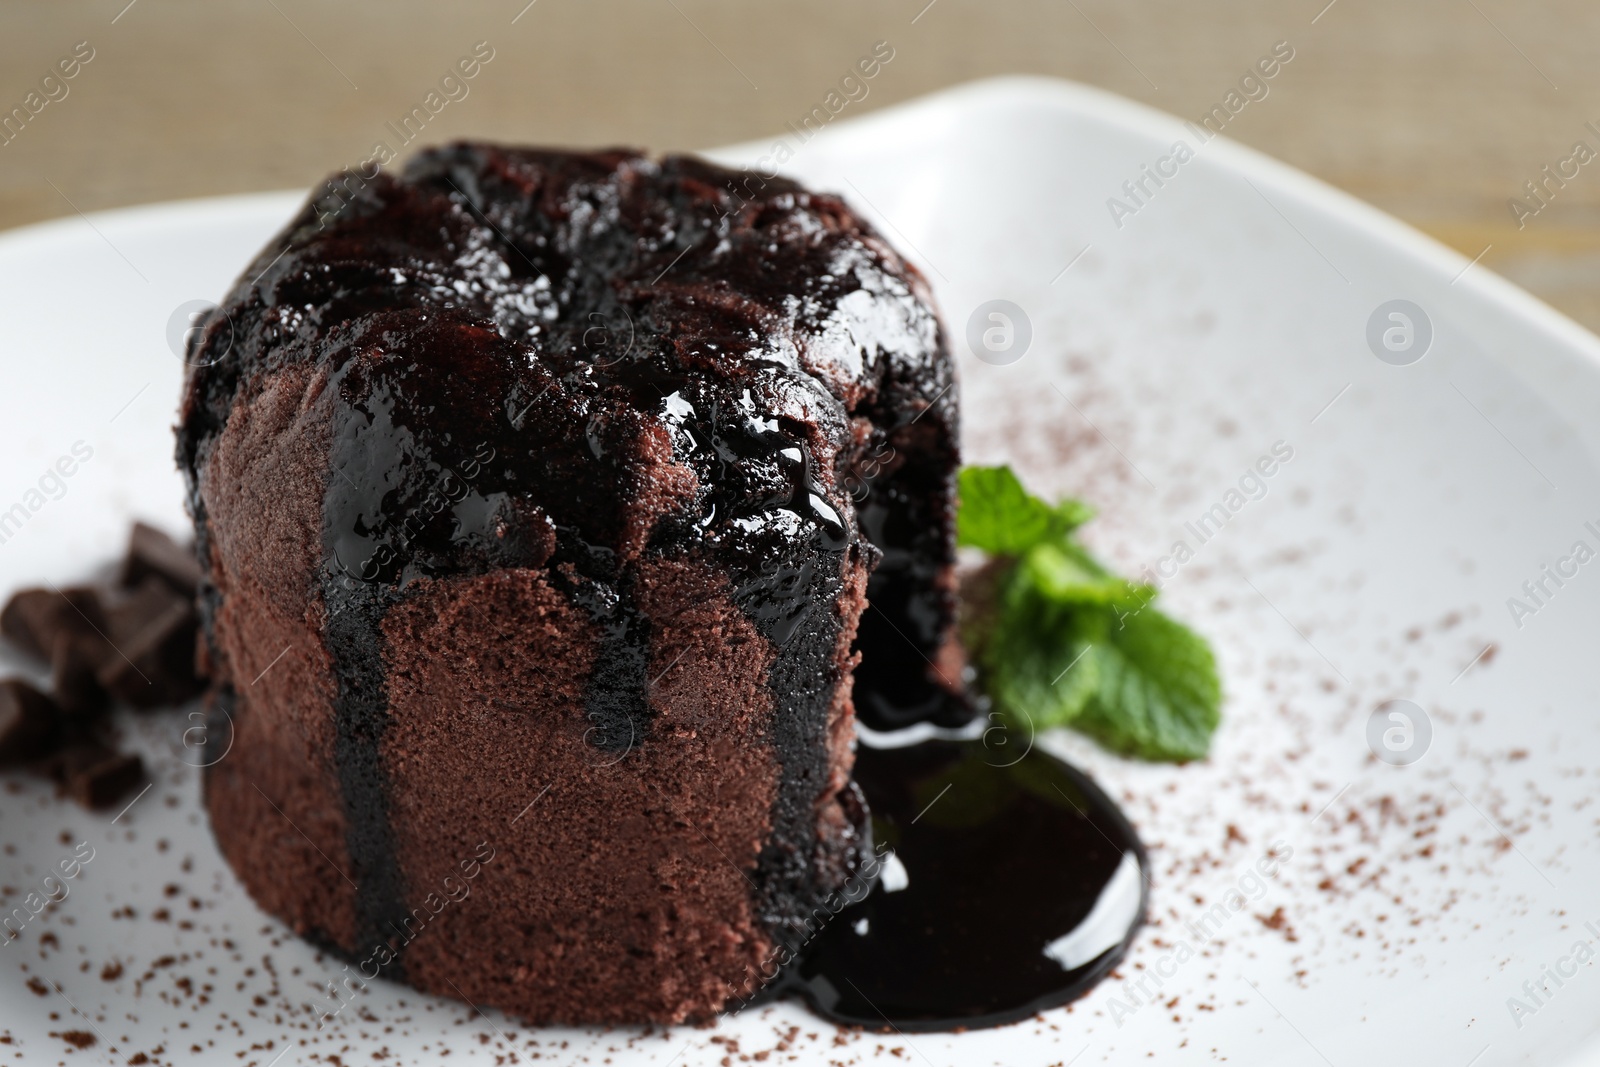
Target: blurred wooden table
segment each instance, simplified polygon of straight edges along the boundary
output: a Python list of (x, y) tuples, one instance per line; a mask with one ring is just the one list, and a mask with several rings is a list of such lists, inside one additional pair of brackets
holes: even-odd
[(698, 148), (770, 134), (809, 111), (879, 39), (896, 52), (856, 110), (880, 107), (958, 82), (1008, 71), (1049, 74), (1097, 84), (1189, 119), (1199, 119), (1277, 41), (1289, 41), (1296, 57), (1226, 132), (1388, 210), (1484, 262), (1595, 329), (1600, 319), (1600, 161), (1577, 169), (1519, 229), (1507, 202), (1585, 143), (1600, 152), (1600, 67), (1589, 55), (1600, 28), (1600, 5), (1580, 0), (1231, 0), (1016, 0), (828, 0), (810, 3), (709, 0), (467, 0), (457, 3), (320, 3), (306, 0), (105, 0), (53, 3), (11, 0), (0, 8), (0, 111), (20, 107), (80, 41), (94, 54), (70, 81), (44, 86), (54, 95), (0, 150), (0, 227), (139, 202), (308, 185), (331, 169), (365, 159), (386, 127), (408, 113), (479, 40), (495, 57), (428, 123), (422, 141), (474, 136), (577, 145), (637, 144), (659, 149)]

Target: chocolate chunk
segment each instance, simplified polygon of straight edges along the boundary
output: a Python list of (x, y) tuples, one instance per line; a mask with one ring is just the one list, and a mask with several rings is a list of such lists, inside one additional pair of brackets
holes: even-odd
[(65, 739), (55, 749), (36, 761), (32, 768), (36, 772), (53, 780), (64, 787), (68, 780), (97, 762), (104, 762), (117, 755), (116, 751), (91, 735), (80, 731), (74, 731), (74, 735)]
[(157, 577), (145, 577), (132, 592), (105, 603), (106, 636), (118, 647), (138, 639), (150, 626), (153, 621), (175, 609), (193, 611), (192, 601), (186, 596), (172, 589), (168, 583)]
[(203, 686), (195, 674), (194, 663), (197, 618), (191, 600), (174, 592), (163, 580), (146, 577), (132, 597), (107, 609), (113, 650), (102, 663), (96, 675), (98, 683), (114, 697), (135, 706), (146, 708), (181, 702), (198, 693)]
[(51, 698), (19, 678), (0, 680), (0, 766), (13, 765), (39, 758), (47, 753), (57, 738), (59, 710)]
[(69, 587), (61, 590), (46, 588), (25, 589), (13, 595), (0, 612), (0, 633), (34, 657), (47, 661), (52, 657), (56, 634), (65, 631), (92, 634), (107, 627), (98, 592), (91, 587)]
[(161, 531), (143, 523), (135, 523), (130, 538), (128, 553), (122, 567), (120, 582), (124, 587), (134, 587), (150, 576), (159, 577), (176, 591), (191, 598), (195, 593), (202, 573), (193, 550), (179, 543)]
[(66, 747), (51, 760), (47, 769), (49, 774), (58, 781), (61, 792), (88, 808), (97, 809), (109, 806), (123, 797), (144, 779), (142, 760), (136, 755), (119, 753), (97, 742), (90, 741)]
[(71, 716), (88, 717), (106, 709), (110, 697), (97, 680), (97, 673), (109, 657), (115, 655), (109, 642), (98, 633), (85, 633), (62, 630), (56, 634), (51, 656), (52, 688), (55, 699), (62, 711)]

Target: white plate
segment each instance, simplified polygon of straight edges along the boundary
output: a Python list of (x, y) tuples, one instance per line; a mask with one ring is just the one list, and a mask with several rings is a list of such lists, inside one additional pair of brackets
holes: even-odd
[[(156, 786), (120, 818), (86, 815), (20, 779), (2, 793), (0, 884), (10, 909), (81, 841), (96, 857), (0, 957), (0, 1059), (53, 1064), (72, 1051), (57, 1032), (97, 1032), (87, 1061), (145, 1053), (167, 1063), (364, 1062), (510, 1062), (715, 1063), (773, 1050), (770, 1062), (1392, 1064), (1599, 1063), (1600, 973), (1568, 956), (1600, 930), (1595, 634), (1600, 632), (1600, 562), (1587, 563), (1519, 620), (1506, 603), (1580, 540), (1599, 548), (1600, 341), (1520, 291), (1387, 217), (1269, 159), (1107, 94), (1059, 82), (1011, 79), (982, 83), (831, 128), (804, 146), (790, 132), (788, 173), (847, 195), (928, 270), (963, 358), (967, 458), (1014, 463), (1037, 488), (1083, 496), (1102, 509), (1088, 536), (1115, 563), (1137, 573), (1186, 539), (1195, 555), (1166, 584), (1165, 606), (1214, 638), (1226, 674), (1226, 717), (1209, 762), (1181, 768), (1123, 762), (1072, 736), (1052, 741), (1121, 798), (1152, 850), (1154, 919), (1118, 975), (1072, 1008), (991, 1032), (903, 1037), (837, 1031), (793, 1004), (749, 1011), (712, 1029), (539, 1031), (381, 982), (320, 1035), (306, 1006), (339, 968), (256, 910), (219, 859), (197, 804), (197, 774), (184, 763), (181, 712), (139, 719), (130, 728), (158, 769)], [(179, 530), (184, 521), (169, 431), (181, 367), (166, 343), (172, 311), (188, 300), (216, 299), (301, 197), (277, 194), (148, 207), (50, 223), (1, 237), (1, 506), (41, 504), (0, 547), (0, 588), (80, 578), (116, 553), (133, 515)], [(1396, 697), (1417, 702), (1432, 720), (1431, 748), (1408, 768), (1378, 763), (1367, 747), (1368, 713)], [(1369, 317), (1394, 298), (1421, 306), (1434, 333), (1425, 358), (1404, 367), (1379, 360), (1367, 340)], [(1029, 348), (1008, 366), (976, 360), (964, 342), (973, 312), (995, 298), (1018, 305), (1032, 328)], [(1181, 140), (1197, 155), (1135, 203), (1121, 190)], [(1227, 493), (1276, 444), (1292, 451), (1253, 500)], [(94, 451), (51, 496), (27, 493), (77, 441)], [(1228, 520), (1205, 541), (1185, 526), (1219, 503)], [(1249, 872), (1274, 841), (1291, 854), (1271, 878)], [(756, 162), (767, 143), (717, 153), (719, 159)], [(1112, 196), (1137, 210), (1113, 219)]]

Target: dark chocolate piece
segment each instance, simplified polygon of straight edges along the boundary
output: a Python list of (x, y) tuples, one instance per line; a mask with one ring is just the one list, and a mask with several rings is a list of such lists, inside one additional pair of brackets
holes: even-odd
[(119, 582), (126, 587), (136, 587), (151, 575), (162, 579), (176, 591), (191, 599), (195, 595), (201, 576), (201, 571), (192, 547), (182, 545), (160, 530), (137, 521), (132, 528), (128, 551), (122, 566)]
[(112, 649), (104, 658), (97, 672), (98, 683), (114, 697), (137, 707), (146, 708), (177, 703), (196, 695), (203, 686), (193, 670), (197, 618), (192, 603), (159, 578), (147, 577), (131, 597), (106, 609)]
[(64, 589), (42, 588), (25, 589), (13, 595), (0, 612), (0, 633), (30, 655), (46, 663), (51, 659), (57, 634), (61, 632), (89, 633), (104, 632), (106, 627), (98, 591), (89, 587), (69, 587)]
[(194, 576), (182, 565), (186, 553), (157, 530), (136, 525), (122, 579), (135, 587), (122, 593), (79, 587), (24, 590), (12, 597), (0, 614), (0, 632), (27, 652), (50, 663), (53, 697), (16, 678), (0, 681), (0, 765), (24, 765), (55, 780), (62, 793), (91, 808), (106, 807), (122, 797), (143, 779), (142, 760), (109, 747), (100, 736), (99, 718), (114, 696), (141, 708), (176, 703), (196, 694), (203, 685), (195, 675), (196, 616), (192, 599)]
[(61, 710), (69, 715), (83, 717), (90, 716), (105, 710), (109, 704), (109, 695), (97, 679), (97, 673), (109, 657), (115, 654), (109, 642), (98, 633), (62, 629), (55, 634), (51, 658), (52, 693)]
[(148, 576), (129, 592), (105, 602), (106, 634), (114, 643), (132, 639), (149, 627), (150, 622), (174, 606), (190, 606), (192, 601), (158, 577)]
[(0, 766), (13, 766), (37, 759), (48, 753), (57, 736), (60, 712), (51, 698), (21, 679), (9, 678), (0, 681)]
[(48, 772), (58, 783), (59, 791), (91, 810), (108, 807), (131, 792), (145, 777), (140, 756), (117, 752), (96, 741), (83, 741), (64, 748), (49, 761)]

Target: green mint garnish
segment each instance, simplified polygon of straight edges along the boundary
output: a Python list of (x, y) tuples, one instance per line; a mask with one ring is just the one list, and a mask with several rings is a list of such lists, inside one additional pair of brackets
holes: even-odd
[(992, 558), (974, 584), (966, 635), (984, 689), (1002, 716), (1028, 729), (1070, 725), (1117, 752), (1152, 760), (1185, 761), (1204, 757), (1219, 720), (1221, 693), (1215, 659), (1205, 639), (1151, 607), (1157, 590), (1113, 575), (1074, 540), (1073, 532), (1093, 515), (1092, 509), (1074, 500), (1052, 505), (1028, 493), (1008, 467), (968, 467), (959, 472), (958, 544), (983, 550)]
[(1072, 531), (1093, 517), (1094, 511), (1075, 501), (1068, 501), (1056, 508), (1028, 493), (1009, 467), (965, 467), (959, 473), (960, 510), (958, 514), (958, 542), (996, 555), (1017, 556), (1037, 544), (1052, 540), (1065, 542)]

